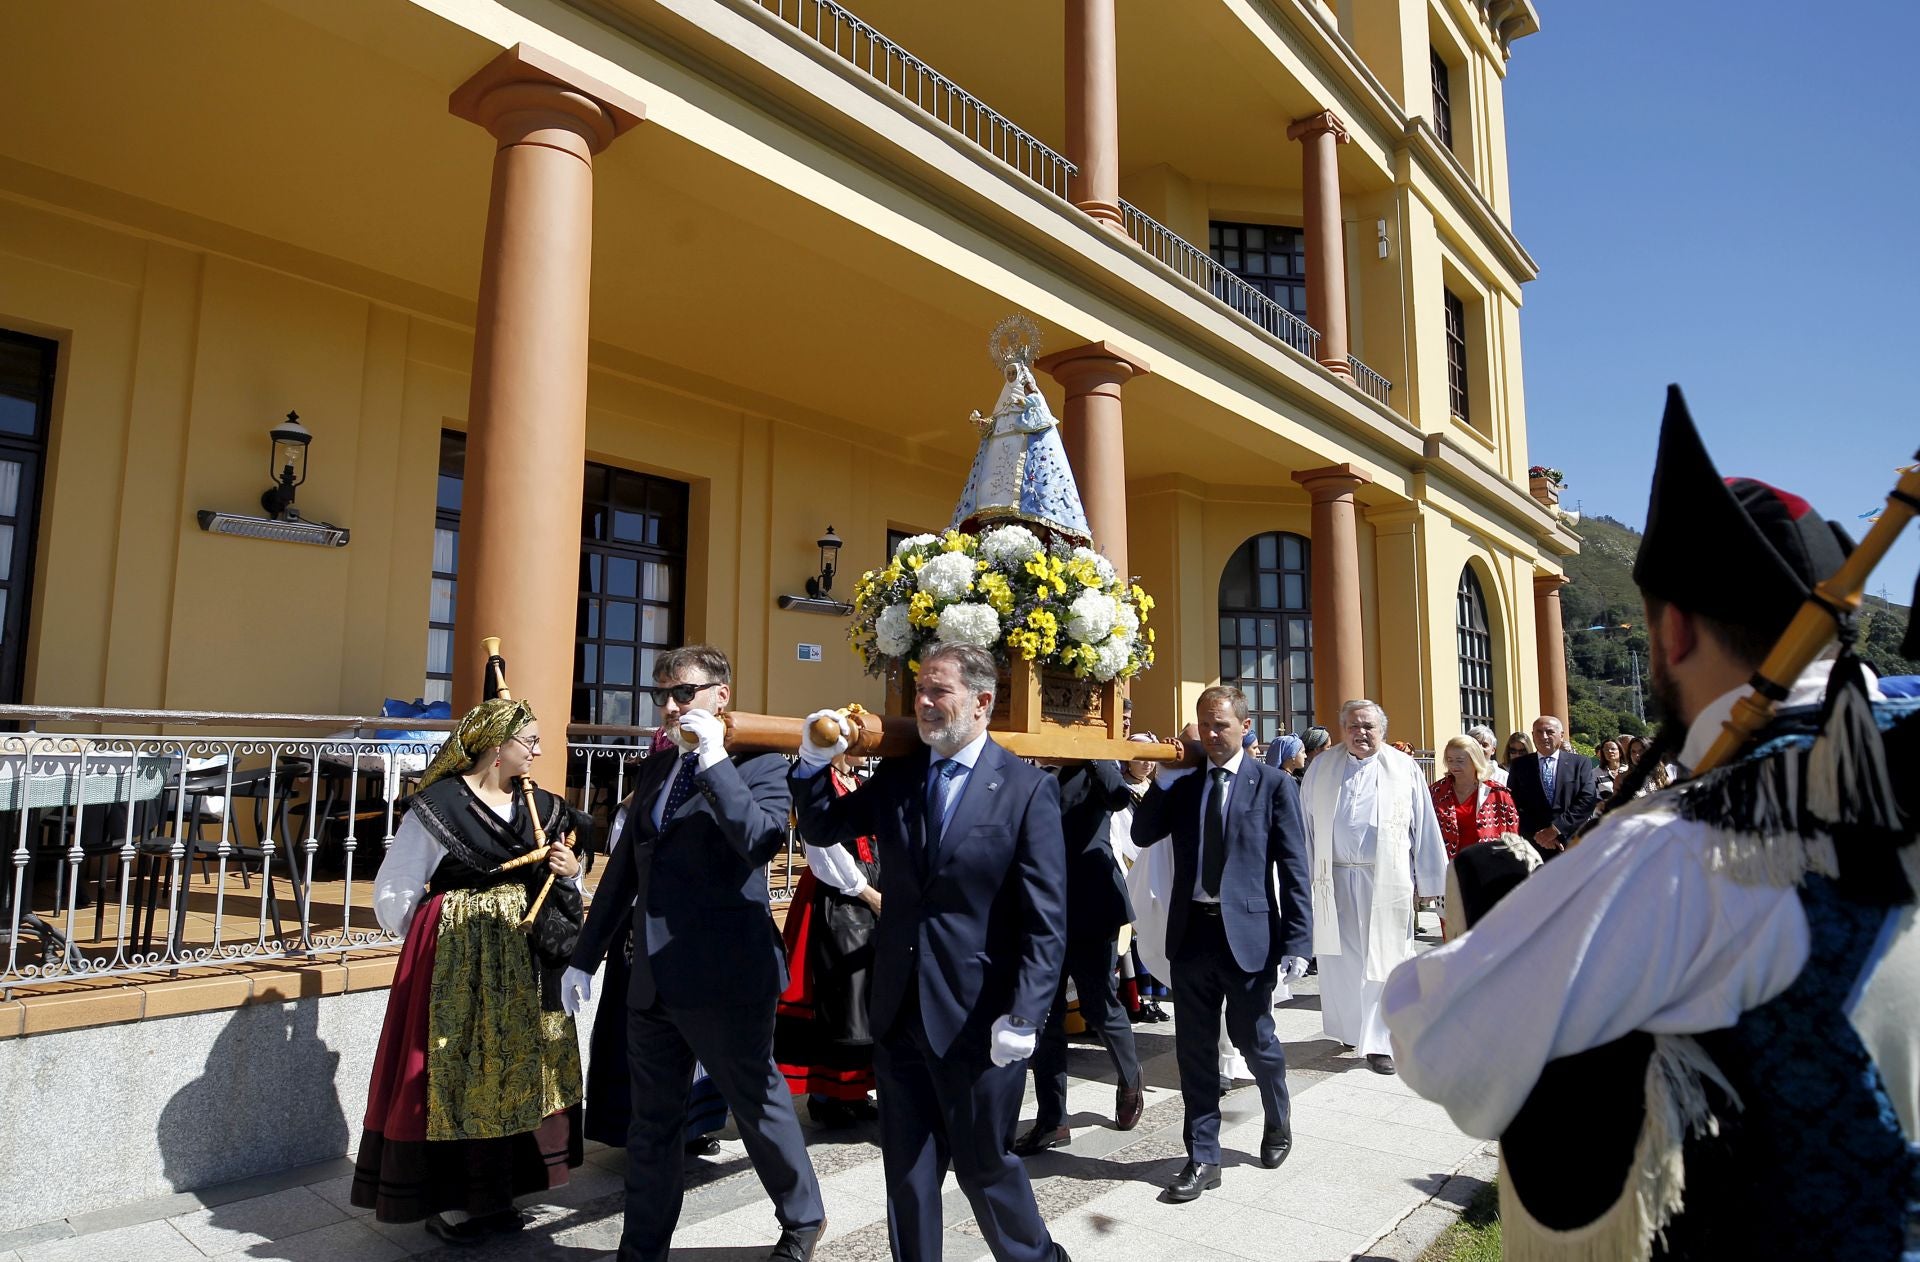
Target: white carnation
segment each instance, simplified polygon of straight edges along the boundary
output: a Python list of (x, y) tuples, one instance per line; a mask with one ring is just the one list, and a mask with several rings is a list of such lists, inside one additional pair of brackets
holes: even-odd
[(883, 608), (875, 620), (876, 646), (880, 653), (889, 656), (901, 656), (911, 648), (913, 633), (909, 618), (909, 609), (905, 603), (895, 603)]
[(1035, 554), (1043, 551), (1041, 541), (1029, 530), (1016, 524), (995, 529), (982, 536), (980, 543), (980, 555), (991, 565), (1005, 569), (1017, 569), (1024, 564)]
[(903, 539), (896, 547), (893, 555), (897, 558), (913, 549), (927, 546), (938, 542), (938, 537), (931, 534), (918, 534)]
[(1087, 644), (1095, 644), (1107, 638), (1113, 628), (1117, 613), (1117, 601), (1103, 593), (1088, 590), (1073, 600), (1069, 607), (1065, 630), (1077, 641)]
[(1104, 556), (1087, 547), (1077, 545), (1072, 552), (1072, 558), (1091, 563), (1098, 574), (1103, 585), (1115, 581), (1116, 573), (1110, 561)]
[(984, 648), (991, 648), (998, 642), (1001, 630), (999, 617), (992, 608), (982, 603), (967, 602), (951, 605), (940, 612), (936, 634), (939, 642), (972, 644)]
[(926, 561), (917, 573), (918, 590), (929, 594), (939, 601), (953, 601), (965, 595), (975, 572), (975, 561), (964, 553), (942, 553)]
[(1097, 660), (1091, 672), (1096, 680), (1103, 683), (1112, 679), (1125, 668), (1131, 655), (1128, 644), (1110, 639), (1096, 646)]

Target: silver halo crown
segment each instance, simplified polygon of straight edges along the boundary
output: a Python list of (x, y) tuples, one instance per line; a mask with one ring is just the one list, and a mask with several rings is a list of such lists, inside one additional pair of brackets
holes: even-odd
[(1004, 370), (1016, 363), (1031, 368), (1041, 344), (1041, 330), (1035, 321), (1022, 313), (1004, 317), (993, 329), (989, 339), (989, 354), (993, 363)]

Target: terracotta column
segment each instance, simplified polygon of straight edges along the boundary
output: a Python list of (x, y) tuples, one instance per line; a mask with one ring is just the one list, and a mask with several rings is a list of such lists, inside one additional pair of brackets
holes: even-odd
[(1559, 718), (1570, 728), (1568, 690), (1560, 589), (1569, 581), (1565, 575), (1541, 574), (1533, 578), (1541, 713)]
[(1057, 352), (1036, 362), (1036, 366), (1058, 380), (1066, 391), (1061, 437), (1085, 508), (1094, 548), (1106, 556), (1123, 578), (1129, 577), (1124, 446), (1121, 387), (1133, 377), (1146, 375), (1150, 370), (1144, 361), (1104, 341)]
[(1308, 321), (1321, 335), (1319, 361), (1332, 372), (1350, 377), (1347, 291), (1343, 230), (1336, 146), (1349, 138), (1343, 123), (1329, 110), (1295, 121), (1288, 129), (1288, 138), (1303, 141), (1304, 240), (1305, 244)]
[(1360, 596), (1360, 576), (1354, 491), (1371, 479), (1354, 465), (1343, 464), (1295, 472), (1292, 476), (1311, 496), (1310, 588), (1312, 611), (1315, 715), (1320, 724), (1337, 731), (1340, 704), (1366, 695)]
[(501, 636), (514, 696), (532, 701), (551, 749), (562, 750), (571, 707), (585, 427), (594, 155), (645, 116), (642, 105), (524, 45), (503, 52), (451, 95), (450, 111), (485, 128), (497, 142), (482, 259), (469, 407), (455, 649), (455, 705), (467, 707), (479, 696), (482, 637)]
[(1078, 169), (1069, 182), (1069, 199), (1109, 229), (1125, 234), (1120, 208), (1115, 0), (1067, 0), (1065, 22), (1066, 99), (1066, 155)]

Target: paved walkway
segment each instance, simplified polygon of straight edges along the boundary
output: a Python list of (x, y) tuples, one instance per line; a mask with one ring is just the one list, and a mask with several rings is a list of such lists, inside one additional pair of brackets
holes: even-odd
[[(1256, 1161), (1262, 1121), (1257, 1093), (1244, 1083), (1225, 1098), (1224, 1186), (1187, 1205), (1165, 1203), (1161, 1191), (1184, 1161), (1171, 1024), (1136, 1026), (1147, 1084), (1147, 1108), (1140, 1127), (1126, 1134), (1111, 1129), (1110, 1065), (1098, 1047), (1074, 1045), (1069, 1103), (1074, 1143), (1029, 1162), (1042, 1213), (1076, 1262), (1210, 1262), (1216, 1258), (1287, 1262), (1346, 1258), (1387, 1238), (1464, 1167), (1480, 1171), (1482, 1144), (1456, 1131), (1441, 1110), (1322, 1037), (1313, 978), (1275, 1016), (1291, 1067), (1296, 1147), (1285, 1167), (1269, 1172)], [(208, 1257), (288, 1262), (384, 1262), (401, 1258), (599, 1262), (615, 1249), (620, 1228), (622, 1152), (596, 1148), (567, 1189), (528, 1208), (533, 1220), (527, 1232), (472, 1249), (448, 1249), (417, 1225), (385, 1225), (347, 1204), (350, 1165), (346, 1161), (59, 1220), (0, 1235), (0, 1262), (197, 1262)], [(721, 1157), (695, 1163), (673, 1255), (677, 1262), (760, 1262), (778, 1233), (771, 1211), (737, 1140), (724, 1139)], [(811, 1154), (823, 1185), (830, 1226), (817, 1262), (876, 1262), (887, 1257), (884, 1184), (874, 1126), (809, 1133)], [(947, 1262), (972, 1262), (989, 1254), (951, 1177), (946, 1198)]]

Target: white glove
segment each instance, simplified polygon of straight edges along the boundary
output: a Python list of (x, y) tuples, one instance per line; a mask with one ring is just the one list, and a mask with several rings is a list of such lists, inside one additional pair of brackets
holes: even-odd
[(1295, 956), (1284, 956), (1281, 962), (1281, 975), (1284, 980), (1292, 981), (1304, 978), (1308, 974), (1309, 962), (1307, 958)]
[(581, 1005), (592, 998), (592, 975), (577, 968), (569, 967), (563, 972), (560, 983), (562, 1007), (568, 1016), (577, 1015)]
[[(847, 749), (850, 728), (846, 717), (831, 709), (822, 709), (809, 714), (803, 722), (803, 738), (797, 755), (803, 763), (815, 768), (824, 767)], [(833, 719), (838, 726), (840, 733), (839, 739), (831, 745), (818, 745), (813, 729), (815, 722), (823, 717)]]
[(991, 1029), (990, 1057), (995, 1067), (1002, 1067), (1031, 1057), (1037, 1045), (1037, 1030), (1031, 1026), (1015, 1026), (1009, 1014), (996, 1020)]
[(682, 731), (694, 737), (699, 766), (703, 770), (725, 760), (725, 724), (709, 710), (695, 708), (685, 711), (679, 716), (678, 725)]

